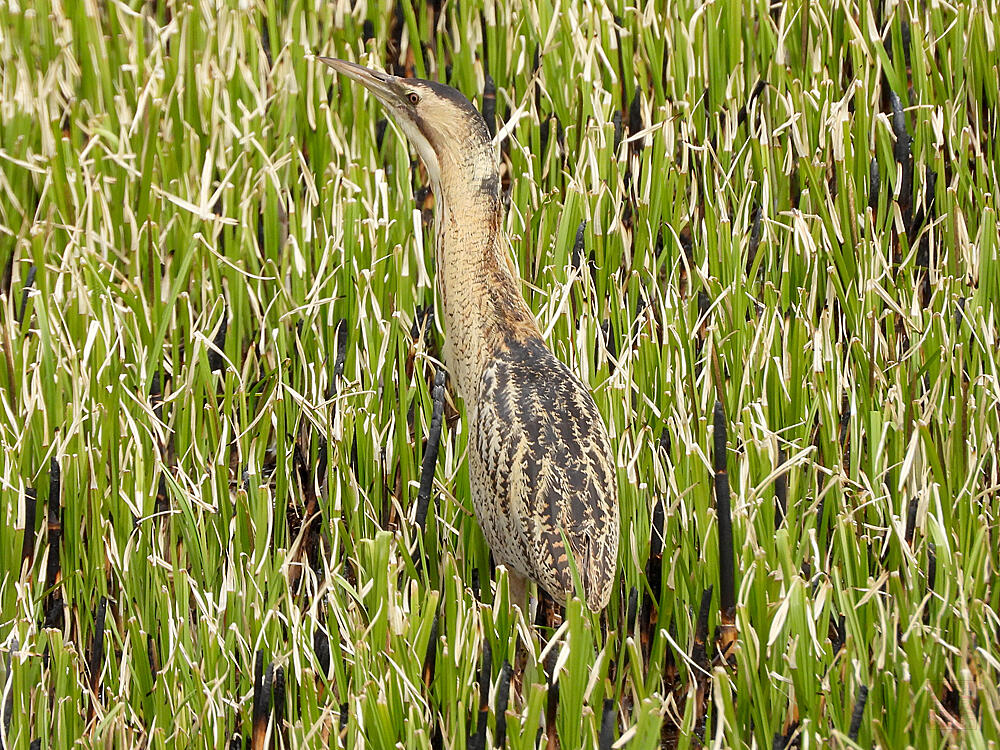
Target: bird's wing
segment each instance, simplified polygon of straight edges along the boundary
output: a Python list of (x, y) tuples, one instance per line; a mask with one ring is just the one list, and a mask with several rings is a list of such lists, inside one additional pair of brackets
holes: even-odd
[(473, 470), (482, 474), (476, 507), (484, 531), (498, 559), (539, 582), (560, 602), (574, 590), (570, 553), (577, 568), (589, 605), (603, 606), (609, 594), (617, 558), (618, 532), (617, 488), (608, 439), (598, 411), (586, 387), (548, 350), (541, 338), (514, 342), (484, 369), (477, 400), (471, 439), (475, 440)]

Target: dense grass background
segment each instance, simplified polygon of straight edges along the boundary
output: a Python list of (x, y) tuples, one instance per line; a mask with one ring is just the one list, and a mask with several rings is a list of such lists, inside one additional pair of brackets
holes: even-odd
[[(4, 746), (224, 746), (465, 747), (484, 701), (487, 746), (505, 729), (509, 748), (534, 747), (550, 705), (563, 749), (596, 746), (602, 725), (632, 748), (680, 746), (996, 747), (1000, 739), (1000, 563), (997, 162), (997, 3), (752, 2), (633, 4), (310, 2), (0, 0), (0, 688)], [(481, 105), (491, 76), (509, 207), (507, 225), (529, 302), (555, 351), (590, 384), (616, 445), (623, 512), (620, 585), (602, 622), (572, 603), (555, 638), (558, 704), (539, 662), (552, 632), (513, 621), (470, 509), (461, 408), (449, 397), (426, 535), (413, 522), (441, 334), (434, 303), (426, 175), (373, 100), (313, 62), (315, 52), (450, 82)], [(712, 406), (724, 405), (735, 540), (738, 645), (728, 665), (715, 653), (720, 555), (712, 478)], [(526, 653), (505, 714), (496, 715), (519, 636)]]

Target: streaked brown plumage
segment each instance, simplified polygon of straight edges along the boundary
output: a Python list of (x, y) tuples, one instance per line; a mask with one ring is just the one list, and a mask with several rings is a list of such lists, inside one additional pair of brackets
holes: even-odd
[(445, 311), (446, 361), (466, 405), (470, 423), (469, 465), (473, 504), (481, 527), (497, 561), (511, 569), (513, 586), (523, 587), (523, 576), (536, 581), (560, 604), (575, 591), (569, 554), (576, 565), (586, 603), (594, 611), (607, 606), (615, 576), (619, 533), (619, 513), (614, 465), (607, 433), (588, 389), (548, 348), (520, 291), (520, 281), (510, 260), (503, 231), (498, 175), (493, 146), (482, 116), (456, 89), (433, 82), (389, 76), (339, 59), (316, 58), (364, 86), (376, 96), (416, 148), (427, 169), (435, 196), (437, 283)]

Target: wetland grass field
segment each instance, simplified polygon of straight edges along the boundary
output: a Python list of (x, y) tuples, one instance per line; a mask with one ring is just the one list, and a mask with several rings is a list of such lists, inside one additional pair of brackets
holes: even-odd
[[(285, 748), (997, 748), (1000, 744), (1000, 397), (997, 2), (810, 0), (629, 3), (365, 0), (0, 0), (0, 747)], [(334, 56), (455, 85), (479, 107), (497, 136), (507, 228), (525, 296), (554, 352), (589, 385), (612, 436), (622, 508), (619, 583), (601, 616), (572, 600), (558, 629), (510, 615), (506, 574), (493, 568), (469, 498), (464, 407), (442, 375), (442, 316), (434, 298), (433, 197), (414, 153), (371, 96), (330, 74), (312, 55)]]

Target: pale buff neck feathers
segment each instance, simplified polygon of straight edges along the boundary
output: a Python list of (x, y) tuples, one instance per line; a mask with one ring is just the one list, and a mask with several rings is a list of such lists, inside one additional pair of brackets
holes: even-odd
[(535, 320), (521, 294), (521, 282), (513, 270), (506, 236), (502, 227), (503, 218), (499, 192), (499, 178), (492, 143), (473, 134), (455, 142), (475, 142), (481, 147), (460, 161), (447, 154), (443, 158), (452, 162), (442, 166), (440, 177), (429, 170), (435, 201), (437, 282), (445, 312), (447, 360), (460, 394), (471, 408), (476, 395), (478, 381), (484, 366), (504, 344), (504, 338), (511, 333), (540, 336)]

